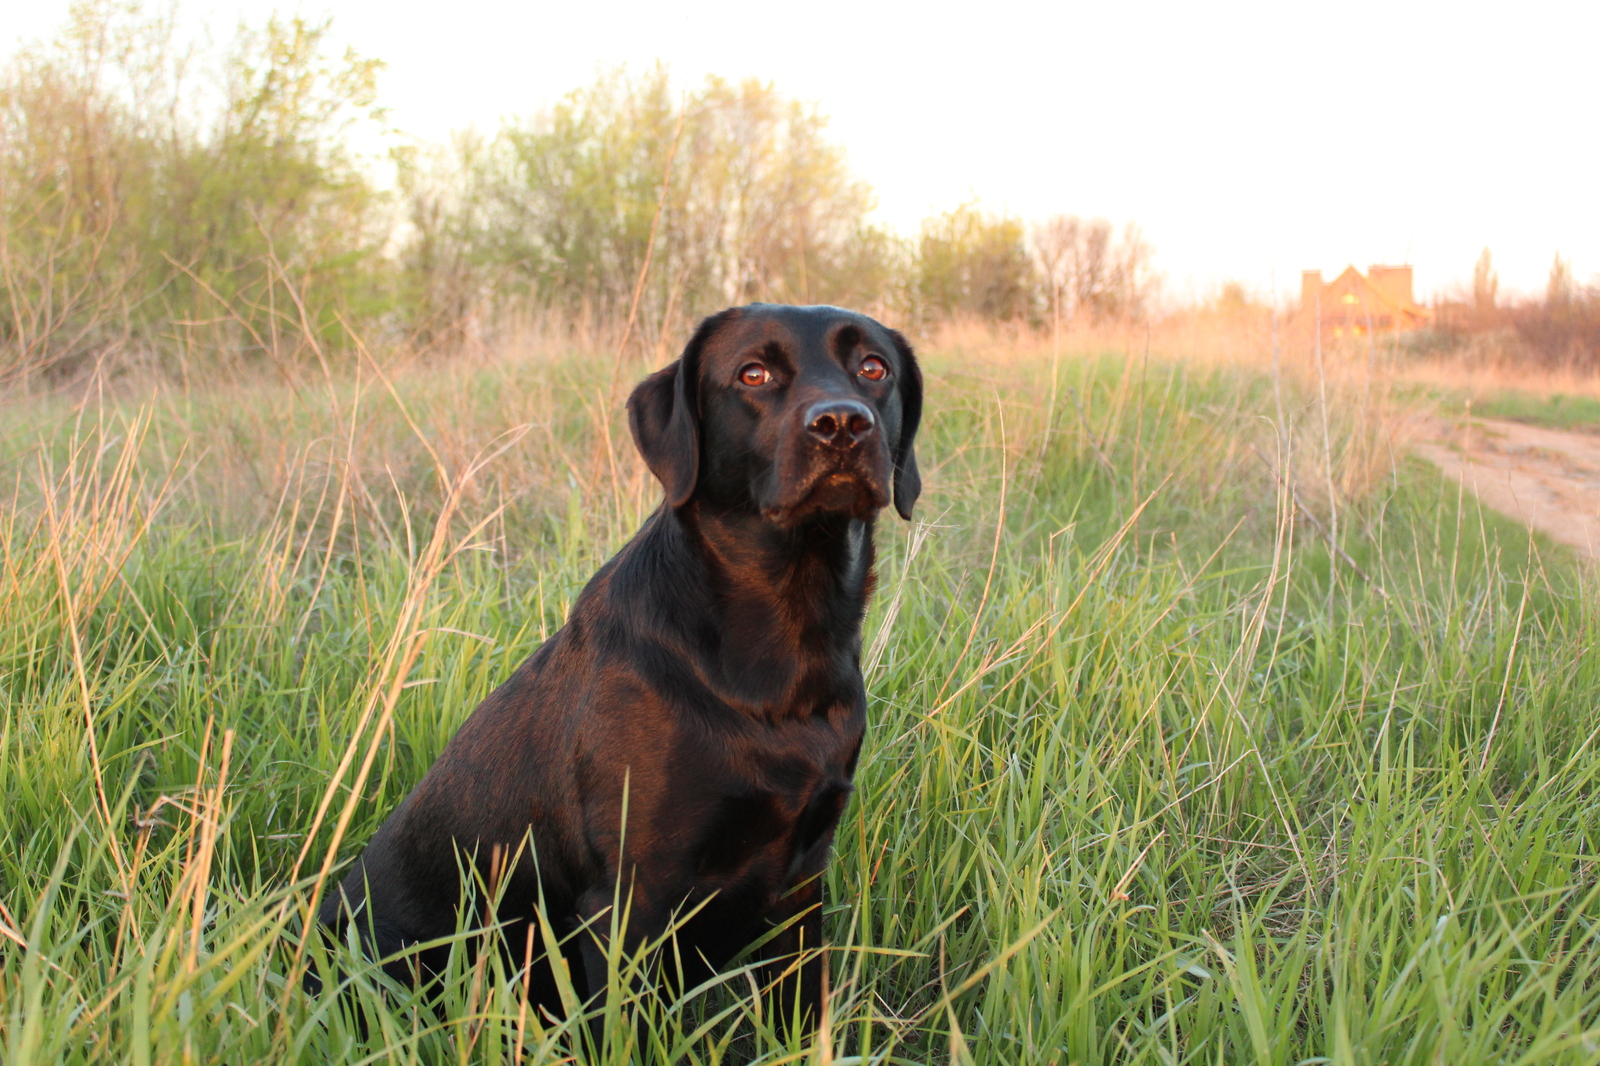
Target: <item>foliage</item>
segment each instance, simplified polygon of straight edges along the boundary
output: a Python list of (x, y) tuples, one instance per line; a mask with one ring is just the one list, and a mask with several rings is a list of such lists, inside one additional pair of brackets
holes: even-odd
[[(715, 77), (676, 98), (664, 67), (636, 76), (617, 71), (526, 122), (510, 123), (490, 142), (464, 140), (411, 185), (413, 235), (406, 254), (413, 271), (424, 276), (446, 248), (460, 278), (454, 291), (504, 297), (529, 296), (542, 305), (619, 320), (629, 317), (647, 257), (652, 265), (638, 300), (641, 328), (651, 335), (729, 304), (749, 302), (842, 302), (870, 306), (887, 294), (896, 265), (894, 241), (868, 222), (871, 192), (848, 172), (842, 151), (825, 138), (825, 121), (815, 109), (781, 97), (771, 85), (750, 81), (735, 85)], [(431, 174), (454, 188), (449, 196), (423, 190)], [(431, 312), (443, 321), (460, 311), (447, 303)]]
[(1034, 312), (1035, 278), (1021, 223), (1013, 218), (987, 216), (973, 203), (924, 221), (917, 247), (916, 280), (917, 309), (924, 318), (966, 316), (1005, 320), (1032, 317)]
[(447, 145), (394, 148), (395, 191), (383, 194), (352, 143), (381, 129), (376, 60), (328, 52), (329, 24), (271, 18), (220, 52), (181, 39), (173, 15), (150, 16), (133, 0), (76, 0), (58, 40), (23, 50), (0, 75), (0, 387), (142, 368), (187, 384), (257, 363), (293, 380), (302, 363), (327, 369), (354, 349), (353, 334), (436, 354), (481, 350), (500, 331), (538, 316), (632, 341), (646, 358), (663, 359), (686, 324), (724, 306), (751, 301), (842, 304), (917, 324), (966, 317), (1038, 324), (1042, 314), (1100, 322), (1141, 318), (1153, 289), (1148, 248), (1131, 227), (1118, 239), (1106, 221), (1061, 216), (1034, 230), (967, 205), (928, 220), (910, 240), (873, 221), (871, 188), (852, 174), (821, 113), (761, 82), (712, 78), (681, 92), (661, 66), (638, 74), (619, 70), (492, 134), (457, 133)]
[(1558, 254), (1554, 257), (1543, 299), (1500, 300), (1490, 250), (1485, 248), (1474, 268), (1472, 291), (1466, 298), (1443, 303), (1436, 310), (1436, 331), (1453, 353), (1474, 362), (1592, 371), (1600, 364), (1600, 285), (1580, 285), (1574, 277), (1570, 262)]
[(378, 255), (386, 231), (373, 188), (344, 145), (351, 124), (374, 119), (376, 62), (349, 53), (335, 60), (323, 54), (328, 25), (272, 18), (257, 30), (244, 29), (209, 80), (194, 71), (196, 55), (176, 39), (172, 22), (108, 0), (79, 0), (59, 41), (23, 52), (0, 78), (0, 376), (72, 372), (87, 361), (179, 363), (185, 374), (197, 348), (206, 371), (233, 360), (290, 359), (336, 341), (340, 313), (370, 318), (387, 300)]
[(1582, 367), (1591, 370), (1600, 364), (1600, 285), (1580, 286), (1574, 279), (1570, 263), (1558, 254), (1554, 257), (1543, 303), (1528, 301), (1512, 309), (1510, 317), (1518, 336), (1534, 358), (1545, 365)]

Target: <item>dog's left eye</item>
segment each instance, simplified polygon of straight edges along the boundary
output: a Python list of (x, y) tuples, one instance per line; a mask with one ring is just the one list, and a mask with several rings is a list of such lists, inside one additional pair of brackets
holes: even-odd
[(888, 376), (888, 367), (882, 360), (876, 357), (869, 357), (864, 359), (858, 372), (861, 377), (871, 381), (880, 381)]
[(752, 362), (741, 368), (738, 374), (739, 381), (748, 387), (757, 387), (765, 384), (771, 380), (772, 376), (768, 370), (761, 364)]

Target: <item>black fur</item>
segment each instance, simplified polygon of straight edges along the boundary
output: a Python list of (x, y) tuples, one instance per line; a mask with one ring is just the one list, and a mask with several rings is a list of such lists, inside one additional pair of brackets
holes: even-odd
[[(701, 907), (679, 933), (675, 959), (691, 986), (775, 926), (785, 926), (763, 950), (773, 981), (800, 955), (821, 946), (820, 875), (851, 789), (865, 723), (866, 698), (860, 667), (860, 627), (873, 583), (873, 522), (888, 501), (908, 519), (921, 487), (912, 443), (921, 415), (921, 377), (905, 338), (864, 316), (835, 308), (751, 305), (705, 319), (677, 362), (641, 382), (627, 404), (636, 445), (665, 490), (665, 502), (585, 587), (565, 624), (473, 712), (416, 789), (390, 815), (320, 915), (336, 933), (354, 916), (362, 937), (380, 958), (454, 931), (462, 862), (503, 891), (498, 914), (519, 957), (540, 892), (581, 991), (602, 992), (609, 909), (621, 884), (629, 947), (661, 934), (677, 915)], [(821, 962), (813, 955), (779, 984), (782, 1016), (820, 1016)], [(551, 973), (540, 965), (532, 976), (534, 996), (555, 1012), (561, 1010)], [(742, 383), (739, 371), (755, 361), (774, 376), (759, 388)], [(416, 960), (425, 975), (442, 969), (445, 950), (432, 948)], [(875, 383), (858, 373), (869, 356), (888, 365), (888, 377)], [(413, 964), (396, 960), (388, 968), (400, 980), (413, 980)], [(531, 840), (509, 871), (490, 870)]]

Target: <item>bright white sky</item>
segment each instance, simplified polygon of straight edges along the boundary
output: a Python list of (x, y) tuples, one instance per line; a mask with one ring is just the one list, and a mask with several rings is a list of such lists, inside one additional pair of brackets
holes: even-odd
[[(876, 188), (881, 218), (908, 232), (925, 216), (976, 197), (984, 206), (1032, 218), (1067, 212), (1140, 223), (1173, 296), (1186, 299), (1236, 278), (1259, 292), (1297, 293), (1299, 270), (1411, 261), (1422, 297), (1465, 279), (1483, 246), (1492, 247), (1504, 290), (1540, 292), (1556, 252), (1569, 258), (1580, 281), (1600, 272), (1600, 3), (1382, 0), (1028, 3), (1005, 0), (888, 4), (866, 0), (763, 4), (709, 0), (509, 3), (490, 0), (226, 0), (191, 2), (181, 10), (225, 41), (240, 17), (259, 23), (270, 11), (334, 16), (336, 38), (388, 63), (381, 90), (396, 127), (422, 140), (441, 140), (454, 127), (492, 128), (503, 115), (534, 112), (616, 63), (645, 67), (659, 58), (687, 85), (709, 73), (771, 80), (782, 92), (820, 104), (859, 175)], [(0, 53), (62, 24), (67, 0), (1, 0)]]

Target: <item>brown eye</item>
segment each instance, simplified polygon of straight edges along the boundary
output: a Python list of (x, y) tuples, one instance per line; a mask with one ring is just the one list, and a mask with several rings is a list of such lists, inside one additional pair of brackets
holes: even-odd
[(770, 373), (762, 364), (752, 362), (741, 368), (738, 375), (740, 382), (749, 387), (758, 387), (770, 381), (772, 377)]
[(876, 357), (867, 357), (862, 363), (858, 372), (861, 377), (871, 381), (880, 381), (886, 378), (889, 372), (886, 364), (880, 359)]

